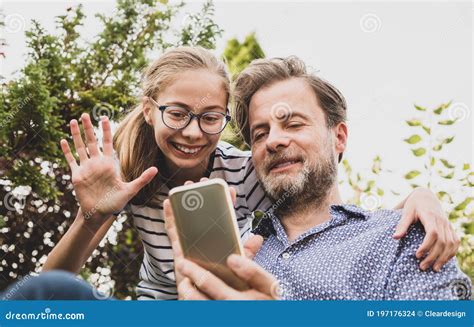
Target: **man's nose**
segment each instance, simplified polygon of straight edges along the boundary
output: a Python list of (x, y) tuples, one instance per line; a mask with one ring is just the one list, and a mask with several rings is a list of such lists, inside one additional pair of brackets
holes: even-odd
[(202, 137), (202, 132), (199, 126), (198, 119), (192, 118), (188, 126), (182, 130), (182, 134), (184, 138), (185, 137), (192, 139), (198, 139)]
[(284, 148), (288, 147), (291, 141), (288, 135), (281, 130), (279, 129), (273, 129), (271, 130), (270, 130), (268, 135), (266, 139), (266, 147), (269, 152), (274, 152), (278, 150), (280, 148)]

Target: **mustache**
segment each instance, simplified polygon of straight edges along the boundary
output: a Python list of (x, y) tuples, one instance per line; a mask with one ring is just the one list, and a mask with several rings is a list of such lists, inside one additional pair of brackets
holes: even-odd
[(265, 157), (263, 165), (264, 171), (268, 173), (274, 166), (282, 162), (293, 160), (294, 161), (299, 161), (303, 163), (305, 162), (305, 157), (293, 150), (284, 150), (286, 151), (282, 151), (274, 153), (267, 153), (267, 156)]

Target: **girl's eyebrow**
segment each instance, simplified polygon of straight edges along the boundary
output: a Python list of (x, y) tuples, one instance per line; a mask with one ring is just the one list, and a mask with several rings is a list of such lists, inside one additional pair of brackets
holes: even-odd
[(177, 101), (169, 101), (171, 102), (167, 102), (166, 105), (174, 105), (182, 107), (190, 111), (192, 111), (196, 109), (198, 110), (200, 109), (204, 111), (206, 111), (214, 109), (219, 109), (225, 111), (228, 109), (222, 107), (218, 105), (213, 105), (205, 107), (206, 106), (190, 106), (187, 104)]

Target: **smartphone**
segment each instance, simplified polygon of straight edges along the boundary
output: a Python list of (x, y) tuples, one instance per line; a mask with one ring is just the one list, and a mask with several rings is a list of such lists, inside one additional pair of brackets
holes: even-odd
[(243, 255), (243, 249), (240, 239), (236, 217), (228, 185), (224, 180), (216, 178), (205, 181), (177, 187), (170, 190), (169, 197), (182, 250), (185, 257), (211, 272), (235, 289), (242, 290), (248, 289), (246, 283), (237, 277), (226, 265), (227, 257), (232, 254)]

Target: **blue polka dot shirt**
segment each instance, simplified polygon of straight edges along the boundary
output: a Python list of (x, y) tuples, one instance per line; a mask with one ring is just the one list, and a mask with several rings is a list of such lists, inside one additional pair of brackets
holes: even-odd
[(472, 288), (470, 280), (458, 267), (454, 257), (437, 273), (432, 270), (422, 271), (419, 267), (420, 260), (414, 255), (424, 239), (425, 233), (423, 227), (419, 224), (412, 225), (406, 237), (398, 241), (392, 237), (400, 217), (400, 211), (386, 210), (368, 211), (353, 205), (332, 205), (330, 209), (331, 218), (324, 223), (314, 227), (290, 242), (280, 221), (274, 214), (268, 212), (252, 232), (261, 235), (266, 239), (254, 260), (273, 275), (280, 281), (279, 295), (284, 299), (291, 300), (444, 300), (470, 299)]

